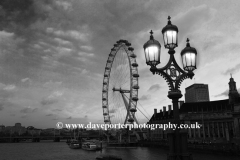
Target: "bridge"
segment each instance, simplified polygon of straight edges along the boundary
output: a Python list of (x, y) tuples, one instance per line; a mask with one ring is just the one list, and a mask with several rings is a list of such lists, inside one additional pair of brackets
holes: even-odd
[(72, 131), (64, 131), (56, 129), (46, 130), (45, 131), (38, 129), (31, 129), (24, 133), (20, 132), (22, 131), (20, 130), (17, 132), (11, 133), (13, 132), (2, 134), (0, 134), (0, 143), (3, 142), (22, 142), (26, 141), (39, 142), (42, 140), (53, 140), (54, 142), (58, 142), (62, 139), (64, 139), (69, 140), (74, 138), (75, 139), (87, 138), (92, 139), (102, 139), (104, 135), (102, 133), (94, 131), (83, 132), (78, 130), (76, 130), (76, 134), (74, 130)]
[[(0, 137), (0, 143), (3, 142), (23, 142), (27, 141), (36, 142), (40, 142), (42, 140), (53, 140), (53, 142), (60, 142), (60, 140), (69, 140), (74, 138), (73, 136), (67, 135), (56, 135), (54, 136), (20, 136), (4, 137)], [(100, 135), (83, 135), (81, 136), (75, 136), (76, 139), (86, 138), (93, 139), (101, 139), (104, 137)]]

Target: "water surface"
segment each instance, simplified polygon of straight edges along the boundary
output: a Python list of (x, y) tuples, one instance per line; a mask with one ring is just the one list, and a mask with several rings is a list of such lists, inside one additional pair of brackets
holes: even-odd
[[(101, 151), (88, 151), (80, 149), (70, 149), (65, 142), (46, 142), (34, 143), (28, 142), (30, 143), (0, 143), (0, 160), (55, 160), (53, 159), (60, 160), (94, 160), (98, 155), (103, 154), (109, 154), (121, 156), (125, 160), (167, 160), (167, 150), (159, 148), (153, 148), (141, 147), (128, 149), (124, 148), (116, 149), (117, 148), (105, 149)], [(239, 160), (240, 157), (235, 157), (227, 155), (221, 155), (202, 153), (193, 153), (194, 160)]]

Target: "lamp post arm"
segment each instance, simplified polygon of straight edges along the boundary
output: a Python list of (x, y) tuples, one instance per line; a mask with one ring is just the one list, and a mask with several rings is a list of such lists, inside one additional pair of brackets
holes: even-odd
[(168, 62), (165, 66), (161, 68), (157, 68), (156, 66), (151, 66), (150, 70), (153, 74), (157, 74), (160, 75), (167, 81), (170, 91), (179, 91), (180, 86), (183, 80), (188, 78), (193, 79), (191, 78), (195, 75), (194, 74), (192, 71), (188, 72), (186, 72), (182, 69), (180, 68), (175, 59), (174, 55), (175, 51), (173, 50), (169, 50), (170, 57)]
[(167, 82), (170, 90), (171, 90), (175, 87), (174, 86), (169, 75), (166, 73), (165, 73), (163, 69), (160, 69), (155, 67), (151, 67), (150, 70), (153, 74), (157, 74), (162, 76)]

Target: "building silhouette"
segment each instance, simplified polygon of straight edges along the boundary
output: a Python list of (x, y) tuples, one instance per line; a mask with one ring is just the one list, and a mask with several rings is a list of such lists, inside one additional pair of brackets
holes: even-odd
[(28, 130), (23, 126), (20, 124), (22, 123), (15, 123), (15, 125), (13, 126), (6, 126), (0, 131), (5, 132), (9, 132), (10, 134), (14, 134), (15, 133), (20, 135), (21, 134), (26, 132)]
[(186, 103), (193, 102), (201, 102), (210, 101), (209, 94), (208, 85), (206, 84), (194, 84), (190, 86), (185, 89), (185, 101)]
[(228, 83), (229, 85), (229, 103), (232, 104), (237, 103), (238, 102), (239, 94), (237, 90), (236, 83), (232, 77), (231, 75), (230, 82)]
[[(202, 125), (201, 129), (194, 128), (188, 129), (188, 142), (197, 142), (201, 143), (204, 142), (208, 143), (221, 142), (230, 142), (240, 144), (240, 98), (236, 88), (236, 83), (231, 76), (229, 84), (229, 99), (214, 101), (197, 102), (185, 103), (180, 104), (180, 117), (181, 123), (190, 125), (193, 124), (198, 123)], [(169, 104), (168, 111), (166, 111), (166, 107), (163, 107), (163, 112), (161, 109), (159, 113), (154, 108), (154, 113), (149, 122), (149, 124), (165, 124), (170, 122), (172, 123), (174, 122), (173, 115), (173, 110), (171, 110), (171, 106)], [(166, 131), (162, 129), (156, 129), (154, 130), (149, 130), (148, 133), (149, 139), (154, 140), (166, 140), (167, 136)]]

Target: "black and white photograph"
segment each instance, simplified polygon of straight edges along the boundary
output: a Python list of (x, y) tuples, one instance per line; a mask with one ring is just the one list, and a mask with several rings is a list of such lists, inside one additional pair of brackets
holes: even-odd
[(0, 160), (204, 160), (240, 160), (240, 155), (240, 0), (234, 0), (85, 0), (0, 0)]

